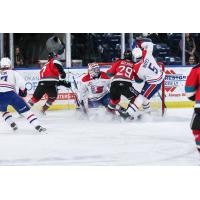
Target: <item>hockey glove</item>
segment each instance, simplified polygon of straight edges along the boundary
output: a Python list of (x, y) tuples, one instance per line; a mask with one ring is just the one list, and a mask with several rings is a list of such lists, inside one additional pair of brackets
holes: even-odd
[(194, 101), (195, 101), (195, 95), (188, 97), (189, 100)]
[(27, 95), (27, 88), (26, 88), (23, 90), (19, 89), (19, 96), (24, 97), (28, 96)]
[(66, 74), (63, 70), (63, 73), (60, 75), (61, 79), (65, 79), (66, 78)]
[(58, 86), (61, 86), (59, 85), (69, 88), (71, 88), (71, 83), (65, 80), (61, 80), (58, 82)]

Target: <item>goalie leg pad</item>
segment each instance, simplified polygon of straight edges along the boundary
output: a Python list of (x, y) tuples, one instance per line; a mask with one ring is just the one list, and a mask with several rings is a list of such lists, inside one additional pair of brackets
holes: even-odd
[(108, 106), (110, 98), (110, 94), (109, 93), (105, 95), (101, 100), (102, 105), (106, 107)]
[(192, 118), (190, 126), (192, 130), (200, 130), (200, 114), (194, 113)]

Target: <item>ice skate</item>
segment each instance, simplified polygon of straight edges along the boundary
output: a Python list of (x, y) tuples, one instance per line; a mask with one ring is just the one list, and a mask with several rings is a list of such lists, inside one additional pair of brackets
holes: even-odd
[(14, 122), (10, 124), (10, 127), (14, 130), (12, 131), (16, 131), (18, 128), (15, 122)]
[(36, 130), (41, 133), (47, 133), (46, 130), (48, 130), (40, 125), (39, 125), (35, 127)]

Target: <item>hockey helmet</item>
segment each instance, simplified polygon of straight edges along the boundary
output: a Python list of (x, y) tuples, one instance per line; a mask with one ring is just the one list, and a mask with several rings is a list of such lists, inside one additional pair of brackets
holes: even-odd
[(125, 50), (124, 55), (124, 59), (131, 60), (132, 62), (132, 56), (133, 58), (131, 50)]
[(133, 60), (135, 63), (139, 62), (142, 58), (142, 50), (139, 48), (135, 48), (132, 50)]
[(99, 63), (89, 63), (88, 66), (88, 71), (91, 77), (94, 78), (98, 78), (100, 73), (100, 68), (98, 64)]
[(7, 57), (3, 57), (2, 59), (1, 57), (0, 65), (0, 69), (11, 69), (12, 68), (12, 64), (11, 60)]

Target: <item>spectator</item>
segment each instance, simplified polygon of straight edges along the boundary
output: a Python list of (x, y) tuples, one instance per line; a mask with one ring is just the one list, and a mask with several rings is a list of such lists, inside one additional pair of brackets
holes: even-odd
[(17, 66), (23, 66), (24, 62), (23, 56), (19, 47), (16, 47), (15, 50), (15, 64), (14, 62), (15, 66), (19, 67)]
[[(196, 54), (196, 46), (194, 38), (189, 34), (191, 33), (185, 33), (185, 52), (186, 62), (190, 61), (189, 60), (190, 55), (191, 56), (195, 56)], [(182, 49), (182, 39), (179, 44), (181, 51)]]
[(193, 65), (197, 64), (196, 61), (195, 56), (190, 56), (187, 64), (189, 65)]

